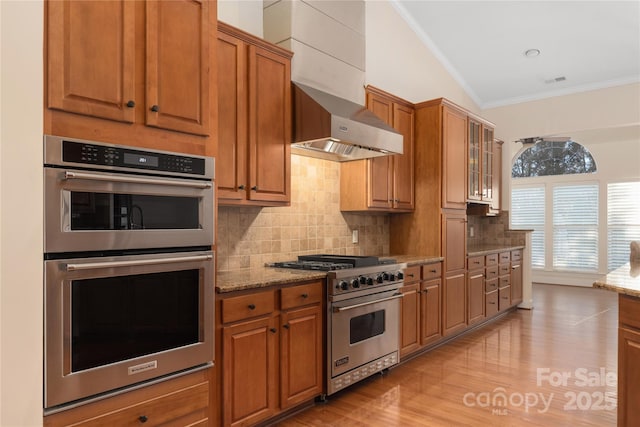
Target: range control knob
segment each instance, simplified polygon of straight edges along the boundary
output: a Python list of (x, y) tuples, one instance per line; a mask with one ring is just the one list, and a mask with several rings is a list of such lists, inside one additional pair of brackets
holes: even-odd
[(358, 288), (360, 287), (360, 283), (358, 279), (353, 279), (351, 283), (352, 288)]
[(399, 280), (403, 280), (404, 278), (404, 273), (400, 271), (398, 271), (396, 275), (397, 279)]
[(396, 279), (396, 274), (392, 273), (384, 272), (383, 275), (384, 280), (391, 281), (395, 281)]
[(342, 280), (337, 286), (337, 288), (345, 291), (348, 290), (349, 285), (348, 284), (346, 281)]
[(360, 284), (364, 284), (363, 285), (367, 283), (367, 277), (365, 276), (359, 276), (359, 280)]
[(370, 277), (366, 278), (366, 283), (368, 286), (372, 286), (374, 284), (374, 280)]
[(384, 279), (384, 275), (382, 274), (378, 274), (376, 278), (376, 282), (379, 283), (383, 283)]

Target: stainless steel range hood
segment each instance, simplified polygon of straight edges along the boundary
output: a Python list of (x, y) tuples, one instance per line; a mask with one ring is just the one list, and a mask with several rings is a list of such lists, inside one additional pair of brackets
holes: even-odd
[(294, 94), (293, 143), (291, 149), (291, 153), (336, 161), (347, 161), (403, 153), (403, 137), (366, 108), (350, 101), (302, 84), (294, 82), (293, 89)]

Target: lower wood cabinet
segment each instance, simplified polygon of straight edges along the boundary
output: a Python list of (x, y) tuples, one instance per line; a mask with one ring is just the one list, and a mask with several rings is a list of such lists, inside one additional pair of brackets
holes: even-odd
[(522, 256), (522, 250), (511, 251), (511, 271), (510, 275), (511, 281), (511, 304), (514, 305), (520, 304), (523, 300), (523, 281)]
[(442, 330), (443, 336), (448, 336), (459, 332), (465, 329), (467, 325), (466, 312), (466, 274), (464, 271), (450, 276), (445, 276), (442, 291), (442, 307), (443, 311), (442, 318), (443, 319)]
[(405, 357), (437, 341), (442, 337), (441, 328), (441, 280), (442, 264), (438, 262), (429, 264), (412, 266), (404, 270), (405, 279), (401, 291), (403, 295), (401, 304), (400, 327), (400, 358)]
[(282, 411), (323, 393), (322, 379), (323, 357), (323, 281), (313, 281), (276, 290), (259, 291), (221, 299), (218, 306), (220, 314), (222, 396), (221, 400), (222, 424), (226, 426), (253, 425), (275, 416)]
[(640, 412), (637, 407), (640, 400), (640, 298), (620, 294), (618, 298), (619, 302), (618, 358), (617, 426), (622, 427), (640, 426)]
[(216, 425), (210, 413), (211, 392), (214, 387), (210, 387), (210, 377), (212, 368), (199, 371), (126, 393), (84, 405), (48, 416), (44, 417), (44, 427), (65, 426), (127, 426), (143, 424), (150, 425), (182, 425), (199, 426)]
[(468, 326), (482, 321), (485, 317), (485, 269), (484, 256), (478, 256), (468, 258), (468, 270), (469, 268), (467, 283), (467, 314)]

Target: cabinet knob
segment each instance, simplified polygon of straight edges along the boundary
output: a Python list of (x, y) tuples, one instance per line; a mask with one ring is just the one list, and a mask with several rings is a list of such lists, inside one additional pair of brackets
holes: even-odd
[(300, 296), (304, 299), (308, 298), (308, 294), (306, 293), (304, 293)]
[(159, 111), (159, 107), (158, 105), (154, 105), (149, 109), (153, 112), (157, 112)]
[(239, 185), (238, 188), (239, 190), (243, 190), (245, 189), (245, 185), (243, 184)]
[(423, 290), (423, 293), (427, 294), (428, 293), (428, 289), (424, 289), (426, 290)]
[(269, 329), (271, 333), (276, 333), (277, 331), (277, 329), (275, 328), (271, 328)]
[(431, 273), (435, 273), (438, 271), (435, 269), (430, 270)]
[(126, 104), (127, 107), (130, 108), (131, 108), (135, 107), (135, 102), (133, 100), (129, 100)]
[(248, 307), (250, 310), (254, 310), (256, 308), (255, 304), (249, 304)]
[(282, 326), (286, 329), (289, 329), (290, 327), (290, 325), (289, 324), (285, 324)]
[(140, 423), (146, 423), (148, 421), (148, 417), (144, 415), (140, 415), (138, 419)]
[(257, 186), (253, 186), (252, 188), (251, 186), (251, 190), (256, 191), (258, 191), (258, 187)]

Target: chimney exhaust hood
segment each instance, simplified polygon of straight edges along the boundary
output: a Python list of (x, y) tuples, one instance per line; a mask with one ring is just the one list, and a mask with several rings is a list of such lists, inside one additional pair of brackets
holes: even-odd
[(294, 82), (293, 87), (293, 142), (291, 148), (291, 153), (336, 161), (348, 161), (403, 153), (403, 136), (385, 123), (365, 107), (350, 101), (302, 84)]

